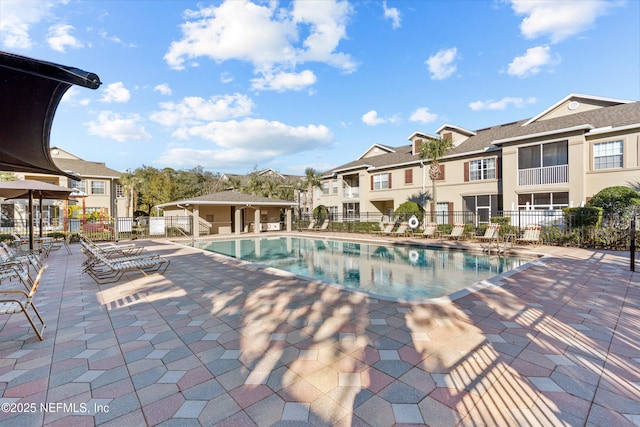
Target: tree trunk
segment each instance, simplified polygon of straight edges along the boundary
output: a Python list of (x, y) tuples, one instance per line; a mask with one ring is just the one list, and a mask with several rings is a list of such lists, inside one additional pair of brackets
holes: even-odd
[(437, 213), (437, 186), (436, 182), (440, 176), (440, 168), (439, 163), (433, 162), (430, 166), (429, 175), (432, 182), (432, 190), (431, 213), (431, 221), (436, 223)]

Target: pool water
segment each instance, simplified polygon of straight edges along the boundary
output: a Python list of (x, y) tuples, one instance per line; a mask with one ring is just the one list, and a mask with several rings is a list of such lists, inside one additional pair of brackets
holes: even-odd
[(468, 287), (475, 283), (515, 268), (528, 262), (532, 258), (490, 255), (470, 252), (421, 247), (349, 242), (337, 240), (284, 236), (272, 238), (252, 238), (218, 241), (196, 242), (195, 247), (244, 260), (258, 263), (295, 274), (329, 283), (336, 283), (348, 288), (391, 299), (414, 301), (442, 297)]

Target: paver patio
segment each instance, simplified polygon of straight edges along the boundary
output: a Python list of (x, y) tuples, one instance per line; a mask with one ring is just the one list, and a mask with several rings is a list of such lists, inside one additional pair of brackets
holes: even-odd
[(98, 285), (80, 270), (84, 257), (78, 245), (72, 245), (73, 255), (54, 251), (45, 261), (49, 266), (35, 300), (47, 323), (44, 342), (39, 341), (22, 315), (0, 316), (0, 426), (193, 426), (208, 425), (231, 426), (310, 425), (369, 426), (414, 425), (446, 426), (463, 425), (512, 426), (532, 425), (613, 426), (640, 425), (640, 274), (629, 272), (628, 254), (567, 248), (539, 248), (550, 255), (502, 279), (503, 286), (483, 290), (444, 304), (409, 304), (381, 300), (162, 241), (142, 241), (137, 243), (172, 260), (165, 275), (144, 276), (132, 273), (115, 284)]

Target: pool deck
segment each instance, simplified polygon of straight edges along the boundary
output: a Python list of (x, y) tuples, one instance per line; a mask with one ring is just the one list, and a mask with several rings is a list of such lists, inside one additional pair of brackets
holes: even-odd
[[(49, 266), (34, 301), (46, 320), (45, 341), (39, 341), (21, 314), (0, 317), (0, 426), (7, 426), (239, 426), (389, 426), (393, 425), (468, 426), (640, 426), (640, 273), (629, 272), (629, 254), (556, 247), (523, 248), (548, 255), (502, 279), (502, 287), (491, 287), (442, 304), (412, 304), (387, 301), (267, 270), (228, 258), (161, 241), (136, 242), (172, 261), (165, 275), (128, 274), (117, 283), (98, 285), (79, 267), (85, 258), (78, 245), (72, 245), (72, 256), (59, 249), (44, 260)], [(471, 243), (440, 242), (445, 246), (478, 247)]]

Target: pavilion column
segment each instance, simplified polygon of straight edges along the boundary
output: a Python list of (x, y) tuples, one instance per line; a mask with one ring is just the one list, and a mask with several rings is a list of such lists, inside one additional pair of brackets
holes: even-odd
[(239, 235), (241, 233), (242, 223), (242, 217), (244, 210), (242, 209), (237, 209), (235, 210), (234, 221), (234, 225), (235, 223), (234, 230), (235, 234)]
[(292, 207), (291, 209), (290, 207), (286, 209), (286, 230), (287, 232), (291, 232), (292, 230)]
[(261, 209), (257, 208), (254, 213), (254, 233), (260, 233), (261, 229), (260, 219), (260, 210)]
[(200, 224), (199, 226), (200, 220), (199, 209), (199, 205), (195, 204), (193, 208), (193, 215), (192, 213), (193, 225), (194, 229), (193, 230), (193, 237), (197, 239), (200, 235)]

